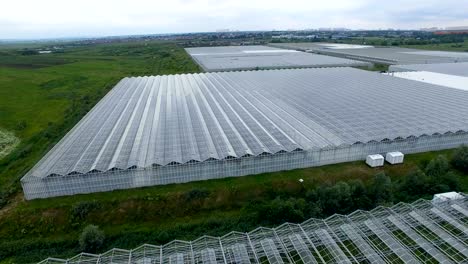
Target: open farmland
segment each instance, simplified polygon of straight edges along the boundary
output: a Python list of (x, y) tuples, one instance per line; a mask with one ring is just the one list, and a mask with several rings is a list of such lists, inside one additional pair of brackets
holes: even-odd
[(0, 129), (11, 131), (22, 141), (10, 155), (0, 160), (0, 204), (5, 205), (8, 199), (20, 192), (19, 180), (42, 156), (49, 149), (111, 88), (121, 79), (127, 76), (150, 75), (195, 72), (200, 71), (183, 49), (171, 43), (145, 42), (138, 42), (129, 44), (107, 44), (103, 45), (67, 46), (60, 53), (29, 55), (22, 55), (22, 50), (15, 49), (12, 45), (0, 46)]

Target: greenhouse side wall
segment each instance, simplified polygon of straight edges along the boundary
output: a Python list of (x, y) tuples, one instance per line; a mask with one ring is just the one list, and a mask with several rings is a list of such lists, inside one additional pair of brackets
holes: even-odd
[(248, 157), (208, 161), (184, 164), (169, 165), (143, 169), (133, 169), (104, 172), (40, 178), (27, 175), (21, 180), (26, 200), (59, 196), (134, 188), (138, 187), (168, 184), (247, 175), (310, 167), (360, 160), (364, 160), (368, 154), (383, 153), (394, 151), (400, 151), (406, 154), (453, 148), (468, 143), (468, 133), (450, 133), (450, 134), (416, 137), (402, 140), (356, 144), (317, 150), (309, 150)]

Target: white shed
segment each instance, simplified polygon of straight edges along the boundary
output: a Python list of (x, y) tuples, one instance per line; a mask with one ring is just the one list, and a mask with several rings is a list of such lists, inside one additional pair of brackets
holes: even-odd
[(404, 158), (404, 154), (400, 152), (388, 152), (386, 155), (386, 161), (391, 164), (399, 164), (403, 163)]
[(457, 192), (448, 192), (444, 193), (434, 194), (433, 201), (434, 202), (444, 202), (454, 200), (463, 199), (464, 197), (463, 195)]
[(384, 164), (384, 157), (382, 155), (378, 154), (374, 154), (372, 155), (368, 155), (366, 159), (366, 164), (367, 164), (371, 167), (376, 167), (383, 166)]

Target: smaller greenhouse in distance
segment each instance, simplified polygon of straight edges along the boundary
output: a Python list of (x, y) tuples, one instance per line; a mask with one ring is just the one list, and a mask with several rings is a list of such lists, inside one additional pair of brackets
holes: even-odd
[[(468, 77), (468, 62), (460, 62), (458, 63), (450, 63), (428, 64), (421, 64), (399, 65), (392, 65), (388, 68), (390, 72), (397, 72), (418, 71), (423, 71), (436, 73), (443, 74), (459, 76), (464, 77)], [(468, 57), (468, 52), (467, 55)]]
[(248, 233), (232, 232), (221, 237), (204, 236), (192, 241), (184, 241), (176, 240), (161, 246), (146, 244), (132, 250), (112, 249), (102, 254), (91, 254), (81, 253), (69, 259), (48, 258), (38, 264), (76, 264), (99, 263), (128, 264), (161, 264), (165, 263), (184, 264), (224, 264), (311, 263), (379, 263), (468, 263), (467, 229), (468, 207), (468, 200), (464, 194), (459, 194), (458, 198), (434, 202), (419, 200), (410, 204), (400, 203), (388, 208), (380, 206), (370, 211), (356, 211), (349, 215), (334, 215), (326, 219), (310, 219), (300, 224), (286, 223), (275, 228), (260, 227)]
[(412, 49), (408, 48), (390, 47), (377, 47), (362, 45), (339, 44), (331, 43), (324, 43), (311, 42), (307, 43), (274, 43), (269, 45), (271, 46), (281, 48), (311, 52), (317, 54), (327, 55), (336, 57), (391, 65), (396, 64), (430, 64), (445, 63), (468, 62), (468, 53), (464, 52), (457, 52), (435, 51)]
[(220, 47), (208, 47), (186, 48), (186, 50), (190, 55), (204, 70), (209, 72), (216, 71), (248, 70), (261, 69), (298, 68), (342, 67), (347, 66), (370, 66), (370, 63), (365, 62), (322, 55), (308, 53), (287, 49), (282, 49), (265, 46), (222, 46)]

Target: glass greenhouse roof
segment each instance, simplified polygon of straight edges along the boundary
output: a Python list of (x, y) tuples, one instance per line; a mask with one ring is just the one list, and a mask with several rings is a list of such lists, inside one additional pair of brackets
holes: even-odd
[(329, 46), (334, 44), (322, 43), (281, 43), (277, 44), (269, 44), (274, 47), (298, 50), (309, 51), (317, 53), (346, 58), (360, 60), (389, 64), (424, 64), (443, 63), (464, 62), (468, 62), (468, 56), (466, 52), (451, 52), (429, 51), (405, 48), (393, 47), (378, 47), (356, 48), (354, 47), (337, 49)]
[(369, 63), (323, 55), (313, 54), (287, 49), (281, 49), (265, 46), (226, 46), (224, 47), (208, 47), (186, 48), (186, 50), (199, 65), (206, 71), (217, 71), (240, 70), (256, 69), (257, 68), (263, 69), (282, 68), (304, 68), (348, 66), (367, 66)]
[(129, 263), (191, 263), (195, 264), (216, 263), (234, 264), (267, 263), (466, 263), (468, 259), (468, 200), (464, 194), (464, 198), (442, 202), (434, 202), (419, 200), (411, 204), (400, 203), (390, 207), (378, 207), (370, 211), (356, 211), (349, 215), (334, 215), (326, 219), (310, 219), (300, 224), (286, 223), (275, 228), (260, 227), (248, 233), (232, 232), (220, 237), (204, 236), (192, 241), (184, 241), (176, 240), (161, 246), (146, 244), (132, 250), (112, 249), (102, 254), (93, 254), (81, 253), (69, 259), (48, 258), (39, 264), (65, 263), (69, 264), (106, 263), (122, 264)]
[(211, 73), (127, 78), (123, 79), (29, 172), (28, 176), (43, 177), (120, 169), (142, 168), (209, 160), (218, 160), (301, 150), (310, 150), (362, 143), (399, 139), (429, 135), (468, 131), (468, 92), (351, 68), (325, 68), (321, 69), (301, 69)]
[(429, 64), (422, 64), (400, 65), (391, 65), (388, 70), (397, 72), (400, 71), (424, 71), (444, 74), (468, 77), (468, 62), (464, 62), (460, 63), (451, 63)]

